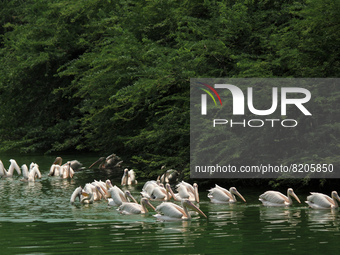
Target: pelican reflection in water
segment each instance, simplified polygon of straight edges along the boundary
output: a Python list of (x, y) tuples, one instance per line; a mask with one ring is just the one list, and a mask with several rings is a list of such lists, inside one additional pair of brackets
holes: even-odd
[(338, 208), (338, 204), (337, 201), (340, 201), (340, 197), (339, 197), (337, 192), (336, 191), (332, 191), (331, 196), (330, 198), (328, 195), (326, 195), (321, 193), (313, 192), (307, 197), (307, 201), (305, 201), (309, 206), (310, 208), (317, 209), (333, 209)]
[(291, 196), (295, 198), (299, 203), (301, 203), (299, 199), (295, 193), (294, 192), (292, 188), (288, 188), (287, 192), (287, 196), (277, 191), (267, 191), (259, 196), (259, 200), (266, 206), (288, 206), (292, 205), (293, 201), (292, 202)]

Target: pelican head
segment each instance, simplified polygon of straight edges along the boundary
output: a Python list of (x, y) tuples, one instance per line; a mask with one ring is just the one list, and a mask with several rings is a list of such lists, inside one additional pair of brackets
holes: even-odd
[(203, 217), (207, 218), (207, 217), (197, 206), (187, 199), (183, 199), (185, 200), (182, 200), (182, 206), (185, 207), (189, 208), (197, 212), (203, 216)]
[(105, 193), (104, 192), (101, 187), (100, 187), (96, 185), (95, 186), (95, 187), (98, 192), (101, 196), (103, 198), (107, 201), (108, 200)]
[(229, 191), (233, 194), (239, 196), (237, 197), (241, 198), (245, 203), (246, 201), (244, 198), (238, 191), (235, 187), (231, 187)]
[(146, 206), (148, 206), (154, 210), (155, 212), (156, 209), (155, 208), (150, 202), (147, 198), (142, 198), (141, 200), (141, 204), (143, 204), (146, 210)]
[(110, 180), (109, 179), (105, 181), (106, 187), (108, 189), (112, 188), (113, 186)]
[(56, 158), (53, 163), (54, 164), (60, 165), (61, 167), (62, 163), (62, 158), (60, 157), (56, 157)]
[(299, 203), (301, 203), (300, 200), (294, 192), (292, 188), (288, 188), (287, 194), (289, 195), (287, 196), (291, 196), (295, 198)]
[(338, 200), (340, 203), (340, 198), (337, 192), (338, 191), (332, 191), (331, 196), (334, 200)]
[(131, 198), (129, 199), (133, 200), (134, 203), (138, 203), (135, 198), (134, 198), (130, 192), (131, 191), (125, 191), (125, 197), (127, 198)]

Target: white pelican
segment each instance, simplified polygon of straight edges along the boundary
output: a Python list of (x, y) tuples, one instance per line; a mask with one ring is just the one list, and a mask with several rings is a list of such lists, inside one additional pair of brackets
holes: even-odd
[(143, 198), (144, 197), (145, 197), (153, 201), (166, 201), (170, 200), (170, 196), (169, 191), (167, 188), (164, 188), (163, 184), (160, 184), (155, 181), (149, 181), (144, 184), (141, 194)]
[(156, 207), (156, 211), (160, 213), (157, 214), (152, 216), (154, 216), (159, 220), (165, 221), (184, 220), (190, 220), (191, 216), (189, 212), (188, 213), (188, 208), (189, 208), (197, 212), (206, 218), (208, 217), (195, 205), (190, 201), (187, 199), (183, 199), (181, 202), (182, 207), (178, 205), (171, 202), (164, 202), (159, 205)]
[(310, 207), (314, 209), (331, 209), (338, 208), (338, 204), (336, 200), (340, 201), (340, 197), (339, 197), (337, 192), (332, 190), (331, 197), (321, 193), (312, 192), (310, 193), (312, 194), (307, 197), (307, 201), (305, 201), (309, 206)]
[[(111, 193), (111, 198), (108, 199), (108, 205), (111, 206), (119, 206), (124, 202), (130, 202), (128, 198), (128, 197), (133, 198), (129, 193), (131, 192), (127, 191), (124, 193), (120, 188), (115, 185), (109, 189), (110, 195)], [(136, 204), (137, 202), (137, 201), (133, 199)]]
[(41, 174), (38, 165), (32, 162), (30, 165), (30, 170), (28, 170), (28, 168), (26, 164), (22, 165), (21, 167), (23, 175), (24, 179), (23, 177), (22, 181), (34, 182), (36, 178), (41, 178)]
[[(107, 198), (111, 197), (111, 195), (109, 191), (108, 192), (109, 187), (108, 189), (108, 185), (107, 183), (102, 181), (98, 181), (94, 180), (91, 184), (95, 186), (99, 189), (100, 189), (100, 192), (103, 196), (106, 201), (107, 199)], [(107, 180), (111, 185), (112, 186), (111, 182), (108, 180)]]
[[(72, 161), (67, 161), (64, 165), (68, 164), (69, 163), (70, 163), (70, 167), (75, 171), (77, 171), (81, 169), (82, 165), (82, 163), (81, 163), (77, 160), (70, 160)], [(64, 160), (60, 157), (56, 157), (55, 161), (52, 163), (60, 166), (62, 166), (62, 160)]]
[(0, 176), (5, 177), (12, 177), (15, 169), (20, 176), (21, 172), (20, 168), (17, 163), (14, 159), (11, 159), (9, 160), (11, 164), (10, 165), (8, 170), (7, 172), (1, 160), (0, 161)]
[(186, 182), (182, 181), (182, 182), (176, 185), (178, 193), (176, 193), (174, 194), (171, 188), (169, 190), (171, 194), (175, 201), (180, 201), (184, 199), (187, 199), (193, 202), (195, 202), (199, 203), (198, 185), (195, 183), (192, 185)]
[(52, 176), (60, 176), (60, 170), (61, 166), (56, 164), (52, 164), (50, 168), (49, 174), (47, 175)]
[(70, 200), (71, 204), (72, 202), (73, 204), (78, 196), (80, 203), (91, 204), (95, 201), (103, 199), (101, 198), (106, 196), (105, 195), (105, 194), (101, 192), (101, 189), (97, 186), (94, 185), (90, 183), (87, 183), (84, 187), (84, 189), (80, 186), (75, 189), (72, 194)]
[(140, 204), (132, 202), (124, 202), (118, 207), (117, 211), (118, 211), (122, 214), (143, 214), (148, 213), (148, 210), (146, 206), (148, 206), (154, 210), (156, 209), (154, 207), (147, 198), (142, 198), (140, 202)]
[(103, 197), (106, 201), (107, 199), (105, 194), (97, 183), (93, 182), (94, 183), (87, 183), (84, 188), (85, 192), (87, 190), (91, 190), (91, 191), (93, 195), (93, 199), (94, 201), (98, 201), (102, 199)]
[(136, 179), (134, 170), (133, 169), (129, 170), (126, 167), (124, 170), (123, 178), (122, 176), (121, 184), (122, 186), (127, 185), (133, 185), (138, 183)]
[(294, 192), (292, 188), (288, 188), (287, 192), (287, 196), (283, 195), (283, 194), (277, 191), (267, 191), (259, 196), (259, 200), (266, 206), (288, 206), (292, 205), (293, 201), (292, 202), (291, 196), (295, 198), (299, 203), (301, 203), (299, 199), (295, 193)]
[(65, 179), (70, 177), (71, 178), (73, 177), (74, 173), (74, 171), (76, 171), (80, 169), (82, 165), (79, 161), (76, 160), (68, 161), (64, 164), (62, 164), (62, 159), (61, 157), (57, 157), (53, 163), (50, 168), (49, 176), (59, 176)]
[(106, 157), (101, 157), (90, 166), (89, 168), (92, 168), (95, 164), (99, 163), (99, 169), (112, 169), (116, 168), (121, 167), (121, 166), (123, 162), (120, 157), (115, 154), (112, 154)]
[(157, 181), (158, 181), (165, 184), (166, 183), (172, 183), (176, 182), (179, 175), (178, 171), (174, 169), (165, 170), (165, 166), (162, 166), (161, 170), (165, 171), (163, 174), (159, 176), (158, 175)]
[(80, 202), (86, 204), (92, 204), (94, 201), (94, 197), (93, 190), (91, 186), (92, 185), (86, 184), (83, 190), (82, 191), (80, 199)]
[(63, 164), (65, 165), (60, 166), (59, 175), (61, 178), (65, 179), (69, 178), (73, 178), (74, 172), (74, 171), (71, 167), (71, 163), (69, 162), (67, 163)]
[[(75, 189), (72, 194), (70, 200), (71, 203), (74, 203), (77, 197), (78, 197), (80, 203), (91, 204), (94, 202), (94, 196), (91, 188), (87, 187), (85, 185), (84, 189), (80, 186)], [(86, 190), (85, 191), (85, 186), (86, 188)]]
[(215, 187), (210, 189), (209, 191), (208, 198), (210, 198), (211, 202), (214, 203), (234, 203), (236, 202), (236, 198), (235, 195), (239, 196), (245, 203), (246, 201), (243, 196), (239, 193), (235, 187), (231, 187), (228, 192), (228, 190), (215, 184)]

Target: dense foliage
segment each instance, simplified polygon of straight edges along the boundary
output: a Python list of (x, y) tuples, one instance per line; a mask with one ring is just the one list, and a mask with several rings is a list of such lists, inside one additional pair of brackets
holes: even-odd
[[(77, 1), (59, 0), (2, 0), (0, 4), (0, 134), (1, 150), (18, 150), (22, 152), (99, 151), (109, 154), (113, 152), (134, 163), (147, 175), (154, 175), (164, 164), (187, 172), (189, 168), (189, 78), (194, 77), (338, 77), (340, 69), (339, 43), (340, 37), (340, 0), (226, 0), (222, 1), (212, 0), (191, 1), (163, 0), (148, 1), (140, 0), (81, 0)], [(339, 88), (333, 87), (319, 93), (320, 110), (314, 112), (320, 116), (320, 123), (306, 124), (309, 128), (301, 130), (283, 142), (289, 143), (300, 136), (313, 157), (322, 157), (322, 151), (328, 149), (335, 158), (330, 159), (339, 163), (339, 102), (340, 97)], [(239, 155), (244, 155), (252, 151), (252, 147), (262, 144), (267, 156), (276, 151), (265, 146), (266, 141), (258, 141), (255, 134), (250, 134), (247, 140), (252, 141)], [(322, 126), (322, 109), (333, 111), (334, 119)], [(290, 156), (304, 158), (306, 153), (297, 153), (288, 149), (280, 160), (287, 161)], [(231, 147), (245, 148), (233, 143)]]

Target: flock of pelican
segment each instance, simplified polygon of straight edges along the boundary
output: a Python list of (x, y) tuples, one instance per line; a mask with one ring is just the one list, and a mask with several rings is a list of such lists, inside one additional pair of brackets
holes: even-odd
[[(117, 211), (123, 214), (145, 214), (152, 210), (156, 212), (153, 216), (162, 221), (186, 220), (190, 220), (193, 215), (200, 215), (207, 219), (206, 215), (199, 207), (199, 196), (197, 182), (192, 185), (184, 181), (179, 182), (176, 186), (176, 194), (172, 189), (170, 183), (163, 184), (158, 180), (147, 181), (144, 185), (140, 193), (141, 197), (139, 204), (128, 190), (124, 191), (116, 185), (112, 185), (111, 180), (101, 181), (95, 181), (91, 183), (87, 183), (84, 188), (80, 187), (76, 188), (71, 197), (70, 202), (74, 204), (77, 197), (81, 203), (92, 203), (97, 200), (106, 199), (108, 206), (117, 207)], [(292, 198), (296, 199), (298, 203), (302, 203), (294, 192), (292, 188), (288, 188), (287, 196), (277, 191), (267, 191), (259, 196), (259, 200), (265, 206), (278, 206), (285, 207), (293, 204)], [(207, 196), (211, 203), (221, 204), (236, 203), (238, 197), (246, 203), (245, 199), (235, 187), (232, 187), (228, 190), (216, 184), (215, 187), (208, 190), (209, 192)], [(337, 208), (340, 198), (335, 190), (330, 197), (324, 194), (314, 192), (309, 195), (306, 202), (312, 209), (330, 209)], [(131, 185), (138, 182), (127, 182), (126, 178), (134, 178), (134, 174), (129, 177), (129, 172), (134, 170), (125, 169), (121, 184), (122, 186)], [(162, 202), (155, 206), (152, 204), (158, 202)]]
[[(199, 195), (197, 182), (192, 185), (184, 181), (175, 184), (176, 194), (172, 189), (168, 181), (172, 179), (172, 176), (177, 176), (176, 170), (172, 170), (166, 172), (156, 180), (147, 181), (143, 186), (139, 204), (128, 190), (124, 191), (116, 185), (112, 185), (111, 180), (101, 181), (94, 181), (86, 184), (83, 188), (80, 186), (75, 189), (71, 195), (70, 202), (75, 203), (78, 197), (79, 202), (85, 204), (90, 204), (103, 199), (107, 201), (108, 206), (117, 207), (117, 211), (123, 214), (145, 214), (152, 210), (156, 212), (153, 216), (162, 221), (181, 220), (190, 220), (193, 214), (197, 214), (207, 218), (205, 214), (199, 207)], [(26, 163), (20, 167), (14, 159), (10, 159), (10, 165), (7, 171), (0, 159), (0, 177), (5, 178), (12, 177), (15, 172), (19, 175), (23, 175), (22, 181), (32, 182), (41, 177), (41, 173), (37, 164), (33, 162), (27, 167)], [(302, 203), (292, 188), (288, 188), (287, 196), (277, 191), (267, 191), (259, 196), (259, 200), (265, 206), (285, 207), (293, 204), (293, 197), (298, 203)], [(207, 197), (209, 198), (211, 203), (220, 204), (237, 203), (237, 197), (246, 203), (246, 200), (234, 186), (228, 190), (216, 184), (213, 188), (209, 189)], [(311, 209), (333, 209), (338, 208), (338, 202), (340, 202), (340, 198), (337, 192), (333, 191), (330, 196), (312, 191), (305, 202)], [(61, 178), (72, 178), (75, 172), (79, 170), (82, 166), (80, 162), (76, 160), (66, 162), (62, 165), (62, 158), (57, 157), (51, 166), (48, 176), (58, 176)], [(135, 172), (126, 168), (123, 173), (121, 181), (121, 186), (128, 186), (137, 184)], [(162, 202), (155, 207), (152, 203)], [(164, 185), (161, 180), (165, 181)]]
[(20, 180), (22, 181), (28, 181), (30, 182), (35, 181), (36, 178), (41, 178), (41, 173), (39, 169), (39, 167), (36, 163), (32, 162), (29, 169), (28, 168), (26, 164), (22, 164), (21, 169), (14, 159), (10, 159), (10, 165), (7, 171), (2, 161), (0, 159), (0, 176), (3, 178), (13, 177), (14, 171), (15, 170), (19, 176), (20, 175), (22, 170), (23, 179)]
[(77, 160), (75, 160), (69, 161), (64, 164), (62, 164), (62, 159), (61, 157), (57, 157), (53, 163), (50, 168), (49, 175), (50, 176), (58, 176), (64, 179), (71, 178), (73, 178), (74, 172), (79, 170), (82, 166), (82, 164)]
[[(196, 203), (199, 203), (198, 192), (198, 188), (197, 184), (193, 185), (183, 181), (177, 185), (177, 189), (178, 193), (174, 193), (169, 183), (163, 184), (158, 181), (149, 181), (145, 183), (140, 193), (141, 195), (140, 204), (136, 200), (128, 190), (124, 191), (117, 186), (112, 184), (110, 180), (102, 181), (95, 181), (88, 183), (83, 187), (77, 187), (73, 192), (70, 199), (70, 203), (75, 203), (77, 199), (82, 203), (92, 203), (98, 200), (106, 200), (108, 205), (117, 207), (117, 211), (123, 214), (143, 214), (148, 213), (150, 209), (158, 213), (153, 216), (160, 220), (188, 220), (192, 218), (189, 209), (191, 209), (206, 218), (208, 217), (201, 211)], [(128, 175), (134, 172), (131, 170), (125, 169), (121, 184), (126, 185), (126, 178), (131, 178), (135, 175)], [(156, 208), (150, 201), (158, 201), (162, 202)], [(169, 202), (171, 198), (181, 202), (181, 206), (173, 202)], [(137, 183), (136, 179), (135, 182), (130, 183)]]
[[(5, 178), (9, 177), (13, 177), (14, 172), (16, 171), (18, 175), (24, 175), (22, 181), (34, 182), (36, 179), (40, 179), (42, 175), (39, 169), (39, 165), (33, 162), (31, 163), (29, 169), (25, 163), (20, 168), (18, 164), (15, 159), (10, 159), (10, 165), (7, 171), (2, 161), (0, 159), (0, 177)], [(79, 161), (75, 160), (69, 161), (62, 165), (62, 157), (57, 157), (51, 166), (48, 176), (57, 176), (65, 179), (73, 177), (75, 171), (81, 170), (82, 165)]]

